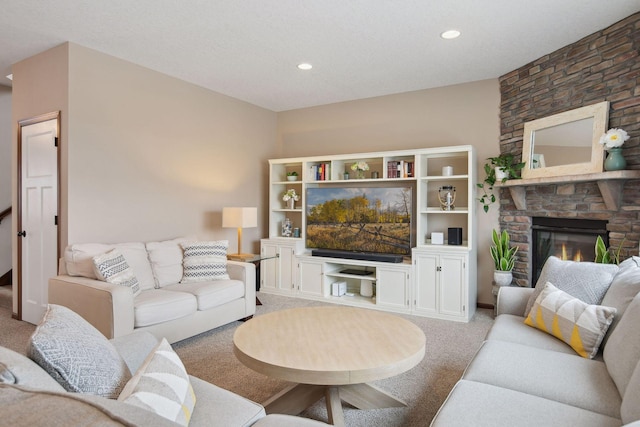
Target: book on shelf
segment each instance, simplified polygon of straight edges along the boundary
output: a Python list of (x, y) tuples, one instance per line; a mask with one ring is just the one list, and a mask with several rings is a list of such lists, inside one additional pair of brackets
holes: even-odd
[(314, 164), (310, 166), (310, 176), (313, 180), (317, 181), (321, 181), (330, 180), (330, 162), (325, 162), (323, 163)]
[(414, 161), (407, 161), (401, 160), (399, 161), (389, 161), (387, 164), (387, 174), (388, 178), (409, 178), (414, 177)]

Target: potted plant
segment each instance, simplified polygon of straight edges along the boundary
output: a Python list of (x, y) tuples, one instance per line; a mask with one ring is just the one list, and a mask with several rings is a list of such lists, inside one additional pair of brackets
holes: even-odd
[(620, 254), (624, 240), (623, 239), (616, 251), (610, 251), (606, 246), (601, 236), (597, 236), (595, 246), (595, 263), (612, 264), (620, 264)]
[(507, 286), (511, 284), (512, 280), (512, 271), (514, 267), (516, 256), (518, 250), (517, 246), (510, 247), (510, 237), (507, 231), (503, 229), (502, 233), (498, 233), (494, 228), (492, 235), (492, 240), (493, 244), (490, 249), (491, 256), (494, 262), (494, 280), (497, 285), (502, 286)]
[(286, 172), (287, 180), (290, 181), (296, 181), (298, 178), (298, 174), (296, 171)]
[(287, 209), (294, 209), (295, 205), (295, 202), (299, 200), (299, 197), (296, 192), (295, 189), (287, 189), (285, 193), (283, 195), (282, 200), (286, 202), (287, 206)]
[(520, 171), (524, 168), (525, 162), (515, 162), (514, 154), (502, 154), (496, 157), (487, 158), (488, 162), (484, 164), (484, 169), (486, 176), (483, 182), (476, 184), (478, 188), (482, 189), (484, 193), (478, 200), (483, 204), (483, 211), (488, 212), (490, 205), (497, 200), (493, 192), (493, 186), (497, 181), (504, 182), (510, 179), (516, 179), (520, 178)]

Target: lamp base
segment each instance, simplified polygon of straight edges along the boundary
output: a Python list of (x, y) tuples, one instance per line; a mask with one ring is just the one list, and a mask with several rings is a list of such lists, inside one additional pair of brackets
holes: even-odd
[(227, 254), (227, 259), (236, 261), (240, 261), (244, 262), (248, 261), (253, 260), (259, 256), (255, 254), (240, 253), (236, 253), (234, 254)]

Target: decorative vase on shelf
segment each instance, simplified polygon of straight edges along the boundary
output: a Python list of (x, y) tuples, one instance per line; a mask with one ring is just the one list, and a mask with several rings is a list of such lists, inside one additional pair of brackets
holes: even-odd
[(295, 200), (292, 198), (290, 198), (290, 199), (286, 201), (287, 207), (287, 209), (294, 209), (295, 207)]
[(623, 155), (621, 147), (613, 147), (608, 149), (608, 154), (605, 160), (604, 165), (604, 169), (607, 171), (611, 171), (624, 170), (626, 167), (626, 160)]
[(291, 237), (292, 235), (292, 224), (290, 219), (289, 218), (285, 218), (282, 224), (282, 236), (285, 237)]
[(356, 173), (356, 179), (365, 179), (365, 171), (361, 170), (357, 170)]

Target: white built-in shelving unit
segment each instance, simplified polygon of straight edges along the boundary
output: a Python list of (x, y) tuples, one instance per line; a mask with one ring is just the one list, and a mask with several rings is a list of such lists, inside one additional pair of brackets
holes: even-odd
[[(261, 241), (262, 261), (261, 276), (261, 291), (405, 313), (462, 321), (469, 321), (475, 311), (477, 289), (476, 276), (475, 152), (472, 146), (454, 146), (437, 148), (269, 160), (269, 237)], [(305, 197), (307, 188), (339, 186), (370, 185), (381, 182), (402, 182), (410, 183), (415, 190), (412, 220), (415, 239), (411, 252), (402, 263), (393, 263), (312, 256), (305, 239)], [(444, 186), (454, 186), (456, 191), (455, 210), (442, 210), (437, 191)], [(336, 297), (327, 292), (335, 281), (346, 281), (350, 296)], [(448, 228), (462, 228), (462, 245), (448, 245)], [(282, 237), (282, 223), (288, 218), (299, 231), (299, 237)], [(287, 189), (294, 189), (300, 198), (291, 210), (281, 198)], [(374, 283), (374, 297), (362, 297), (359, 292), (362, 279)], [(351, 167), (355, 162), (365, 161), (370, 168), (363, 177), (358, 177)], [(431, 233), (444, 233), (444, 244), (432, 244)], [(347, 269), (360, 269), (369, 272), (365, 276), (340, 273)], [(298, 174), (297, 181), (288, 181), (287, 174), (293, 172)], [(443, 175), (444, 166), (452, 167), (453, 175)]]

